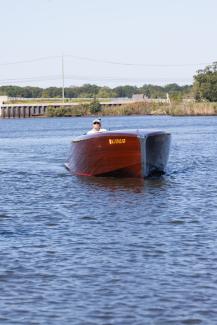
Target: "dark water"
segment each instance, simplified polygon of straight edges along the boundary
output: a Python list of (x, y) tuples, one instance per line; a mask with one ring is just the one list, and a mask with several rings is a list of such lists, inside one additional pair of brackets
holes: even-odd
[(217, 324), (217, 140), (217, 118), (213, 117), (178, 118), (170, 117), (127, 117), (123, 118), (104, 118), (104, 127), (110, 128), (158, 128), (170, 131), (173, 137), (167, 175), (162, 178), (144, 180), (129, 180), (82, 178), (70, 176), (63, 166), (68, 154), (69, 144), (72, 136), (82, 133), (90, 127), (91, 119), (85, 118), (9, 120), (0, 120), (0, 319), (0, 324), (53, 324), (98, 325), (187, 324)]

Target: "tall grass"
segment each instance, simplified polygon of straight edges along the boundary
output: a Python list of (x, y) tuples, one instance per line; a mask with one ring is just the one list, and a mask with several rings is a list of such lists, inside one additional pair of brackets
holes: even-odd
[(79, 116), (83, 116), (90, 115), (89, 109), (89, 105), (85, 104), (77, 106), (70, 106), (52, 107), (53, 106), (48, 107), (46, 115), (49, 117), (65, 117)]
[[(168, 104), (162, 103), (140, 103), (133, 103), (117, 106), (110, 106), (104, 107), (97, 113), (94, 115), (107, 116), (118, 116), (141, 115), (161, 115), (184, 116), (196, 116), (217, 115), (217, 103), (198, 102), (182, 103), (184, 102)], [(91, 116), (90, 104), (83, 104), (78, 106), (63, 106), (57, 108), (50, 106), (47, 111), (47, 116), (51, 117), (70, 116)]]
[(101, 115), (115, 116), (124, 115), (163, 115), (182, 116), (217, 115), (217, 103), (212, 103), (202, 102), (198, 103), (194, 102), (189, 103), (185, 103), (174, 103), (170, 104), (160, 103), (135, 103), (118, 106), (108, 107), (104, 107), (102, 110)]
[(168, 115), (181, 116), (202, 116), (213, 115), (217, 115), (217, 103), (200, 102), (196, 102), (194, 103), (184, 103), (172, 104), (172, 105), (168, 107), (167, 113)]

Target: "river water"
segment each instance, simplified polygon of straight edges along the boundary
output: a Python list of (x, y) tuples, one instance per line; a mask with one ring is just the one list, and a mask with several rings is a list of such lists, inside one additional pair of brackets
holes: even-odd
[(0, 324), (56, 324), (90, 325), (197, 324), (217, 324), (217, 142), (217, 117), (113, 117), (103, 119), (103, 126), (110, 129), (131, 128), (155, 128), (172, 132), (171, 152), (166, 175), (160, 178), (142, 180), (103, 178), (85, 178), (72, 176), (62, 167), (68, 155), (70, 141), (73, 136), (84, 133), (91, 126), (91, 118), (28, 119), (12, 120), (0, 120), (0, 302)]

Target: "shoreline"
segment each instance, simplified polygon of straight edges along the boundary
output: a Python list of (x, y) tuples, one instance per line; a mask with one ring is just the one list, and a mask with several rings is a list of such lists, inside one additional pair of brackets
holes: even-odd
[(80, 118), (78, 117), (86, 118), (90, 118), (105, 117), (103, 118), (110, 117), (139, 117), (139, 116), (143, 117), (147, 116), (152, 117), (181, 117), (190, 117), (188, 118), (195, 117), (217, 117), (217, 114), (194, 114), (190, 115), (190, 114), (185, 115), (181, 115), (157, 114), (141, 114), (121, 115), (105, 115), (99, 114), (97, 115), (84, 115), (58, 116), (53, 116), (51, 117), (46, 115), (40, 116), (33, 116), (26, 118), (27, 117), (13, 118), (0, 118), (0, 121), (7, 120), (20, 120), (39, 119), (50, 119), (63, 118), (61, 119), (68, 118)]
[(58, 108), (54, 108), (50, 107), (47, 111), (47, 117), (59, 117), (68, 116), (66, 117), (75, 116), (126, 116), (189, 116), (217, 116), (217, 103), (199, 102), (184, 103), (182, 102), (178, 103), (164, 104), (163, 103), (159, 104), (154, 103), (152, 104), (144, 102), (139, 102), (137, 103), (125, 104), (118, 106), (107, 106), (103, 107), (98, 111), (92, 113), (87, 105), (82, 106), (82, 105), (75, 108), (66, 107)]
[(217, 102), (186, 102), (160, 103), (136, 102), (117, 105), (102, 105), (98, 104), (94, 107), (89, 104), (83, 104), (72, 106), (65, 104), (57, 107), (53, 103), (47, 106), (43, 106), (39, 104), (25, 105), (24, 106), (15, 104), (6, 108), (2, 107), (0, 118), (2, 119), (31, 118), (61, 117), (76, 117), (107, 116), (175, 116), (180, 117), (185, 116), (217, 116)]

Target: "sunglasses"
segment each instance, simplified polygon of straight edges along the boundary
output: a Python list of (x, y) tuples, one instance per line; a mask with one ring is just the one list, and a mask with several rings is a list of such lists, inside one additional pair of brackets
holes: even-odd
[(96, 125), (94, 124), (99, 124), (100, 126), (100, 123), (99, 122), (95, 122), (92, 124)]

